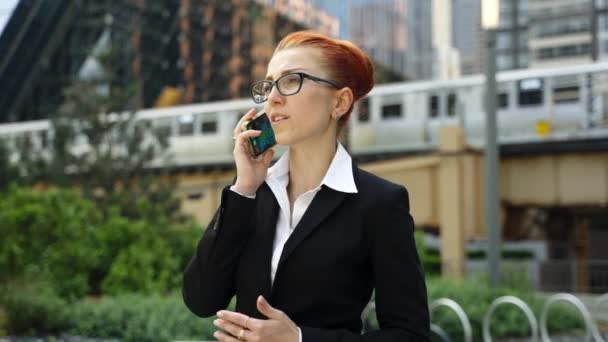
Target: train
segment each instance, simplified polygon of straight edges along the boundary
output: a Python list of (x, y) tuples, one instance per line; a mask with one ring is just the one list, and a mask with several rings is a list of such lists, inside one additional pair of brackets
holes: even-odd
[[(449, 125), (463, 127), (466, 145), (481, 149), (484, 145), (485, 119), (485, 79), (483, 75), (474, 75), (452, 80), (436, 80), (382, 84), (376, 85), (368, 95), (356, 104), (348, 125), (346, 143), (348, 149), (354, 157), (397, 152), (432, 151), (438, 149), (440, 127)], [(542, 69), (524, 69), (496, 73), (497, 91), (497, 123), (499, 144), (529, 143), (608, 136), (608, 62), (596, 62), (589, 64)], [(171, 163), (175, 166), (198, 166), (228, 164), (232, 162), (233, 130), (240, 117), (253, 107), (262, 109), (250, 99), (231, 100), (139, 110), (136, 114), (136, 121), (147, 121), (157, 133), (168, 137), (169, 145), (166, 153), (172, 156)], [(19, 151), (19, 145), (25, 141), (36, 149), (45, 149), (52, 134), (48, 120), (0, 124), (0, 139), (7, 141), (11, 151)], [(80, 139), (75, 144), (86, 145), (86, 140)], [(154, 164), (162, 167), (160, 158)], [(280, 153), (286, 147), (278, 147)]]

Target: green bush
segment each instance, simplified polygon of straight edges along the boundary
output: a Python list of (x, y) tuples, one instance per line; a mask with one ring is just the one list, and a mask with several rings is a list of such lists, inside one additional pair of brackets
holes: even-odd
[(3, 333), (14, 334), (49, 334), (58, 333), (64, 330), (68, 327), (68, 318), (66, 315), (65, 310), (68, 304), (65, 300), (58, 296), (50, 285), (44, 282), (28, 280), (21, 280), (0, 286), (0, 305), (3, 309), (4, 313), (5, 326), (0, 325), (0, 330), (7, 329)]
[[(136, 292), (164, 294), (179, 287), (182, 273), (203, 230), (191, 220), (160, 219), (157, 212), (154, 221), (126, 217), (116, 205), (101, 209), (74, 190), (58, 189), (42, 192), (38, 192), (13, 186), (0, 195), (0, 284), (24, 277), (29, 270), (46, 278), (61, 297), (69, 300), (80, 298), (86, 295), (102, 295), (104, 290), (113, 295)], [(148, 212), (154, 211), (155, 205), (145, 198), (137, 199), (138, 205)]]
[(89, 202), (82, 199), (75, 191), (65, 190), (54, 190), (42, 193), (21, 189), (13, 186), (0, 198), (0, 281), (24, 275), (27, 268), (35, 267), (53, 281), (59, 294), (65, 297), (79, 297), (89, 292), (88, 275), (94, 268), (97, 262), (95, 247), (94, 233), (99, 226), (101, 217), (95, 207)]
[(216, 330), (212, 322), (213, 318), (202, 319), (193, 315), (185, 306), (180, 295), (176, 294), (167, 297), (138, 295), (125, 295), (111, 298), (105, 297), (101, 299), (89, 299), (78, 302), (70, 311), (70, 327), (67, 331), (71, 334), (99, 338), (117, 338), (125, 342), (134, 342), (184, 340), (213, 340), (212, 334)]

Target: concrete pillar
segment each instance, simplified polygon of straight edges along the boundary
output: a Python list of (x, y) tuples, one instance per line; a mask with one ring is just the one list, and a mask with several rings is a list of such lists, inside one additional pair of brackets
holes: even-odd
[(465, 246), (466, 240), (464, 195), (467, 190), (464, 186), (464, 163), (463, 159), (465, 155), (464, 135), (461, 127), (441, 127), (440, 138), (440, 160), (438, 176), (439, 180), (438, 198), (439, 202), (439, 212), (442, 270), (442, 276), (452, 278), (463, 278), (465, 274)]

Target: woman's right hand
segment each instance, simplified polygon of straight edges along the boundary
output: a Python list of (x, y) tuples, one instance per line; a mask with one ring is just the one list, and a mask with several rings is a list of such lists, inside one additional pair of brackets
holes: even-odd
[(266, 176), (267, 171), (274, 154), (273, 150), (269, 149), (263, 153), (260, 157), (256, 158), (251, 155), (249, 143), (249, 138), (260, 136), (261, 131), (253, 130), (249, 130), (243, 131), (242, 128), (247, 121), (252, 121), (256, 114), (256, 109), (251, 109), (240, 119), (234, 130), (235, 144), (233, 153), (236, 164), (237, 173), (237, 177), (235, 185), (235, 190), (242, 195), (250, 196), (254, 195), (259, 187), (263, 182)]

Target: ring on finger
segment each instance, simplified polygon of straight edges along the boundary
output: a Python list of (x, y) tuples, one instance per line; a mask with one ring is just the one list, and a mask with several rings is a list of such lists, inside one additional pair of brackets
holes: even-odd
[(245, 334), (245, 329), (243, 328), (242, 327), (237, 337), (239, 340), (244, 341), (246, 340), (244, 336)]

